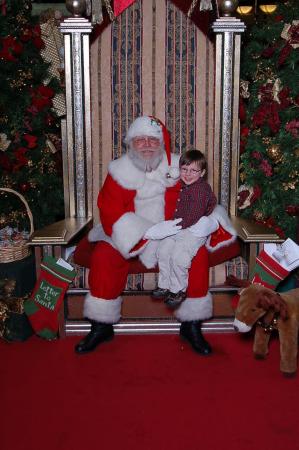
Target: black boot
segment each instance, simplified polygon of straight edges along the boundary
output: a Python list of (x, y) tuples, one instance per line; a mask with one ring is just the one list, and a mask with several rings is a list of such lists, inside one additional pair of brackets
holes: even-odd
[(201, 321), (197, 320), (199, 321), (194, 321), (182, 322), (180, 328), (180, 335), (189, 342), (194, 350), (198, 353), (205, 356), (211, 354), (212, 350), (208, 342), (204, 338), (201, 331)]
[(75, 347), (75, 352), (79, 354), (84, 354), (93, 351), (100, 343), (111, 340), (113, 339), (114, 335), (113, 325), (111, 324), (100, 323), (95, 321), (91, 321), (91, 330)]

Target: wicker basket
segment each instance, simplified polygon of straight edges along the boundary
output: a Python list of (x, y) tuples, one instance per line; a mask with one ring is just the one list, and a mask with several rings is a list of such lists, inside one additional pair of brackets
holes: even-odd
[[(20, 242), (22, 243), (4, 247), (0, 247), (0, 263), (8, 263), (16, 261), (21, 260), (30, 255), (31, 251), (30, 247), (29, 247), (28, 243)], [(23, 196), (17, 192), (12, 189), (8, 188), (0, 188), (0, 191), (10, 192), (18, 196), (25, 206), (30, 223), (30, 237), (34, 231), (33, 221), (33, 217), (31, 211), (27, 202)]]

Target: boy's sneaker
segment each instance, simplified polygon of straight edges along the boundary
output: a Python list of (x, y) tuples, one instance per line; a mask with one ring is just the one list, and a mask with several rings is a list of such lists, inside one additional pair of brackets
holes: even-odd
[(165, 289), (157, 287), (156, 289), (152, 291), (151, 296), (154, 298), (158, 299), (167, 297), (170, 292), (168, 289)]
[(170, 292), (168, 296), (166, 298), (164, 302), (171, 308), (176, 308), (185, 300), (186, 296), (186, 292), (182, 291), (177, 292), (179, 293), (174, 293)]

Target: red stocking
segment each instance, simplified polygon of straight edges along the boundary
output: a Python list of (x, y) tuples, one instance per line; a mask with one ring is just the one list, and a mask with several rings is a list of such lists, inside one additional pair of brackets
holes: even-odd
[(24, 309), (35, 332), (40, 336), (47, 339), (51, 339), (57, 337), (58, 327), (58, 314), (63, 301), (64, 295), (70, 283), (75, 276), (75, 271), (67, 268), (61, 265), (52, 257), (46, 256), (41, 265), (41, 271), (30, 299), (25, 302)]

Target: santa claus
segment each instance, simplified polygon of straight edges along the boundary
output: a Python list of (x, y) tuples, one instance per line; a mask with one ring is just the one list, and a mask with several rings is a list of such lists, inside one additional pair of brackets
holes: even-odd
[[(157, 241), (178, 232), (181, 228), (178, 219), (172, 220), (180, 188), (178, 164), (180, 156), (170, 153), (170, 137), (165, 127), (158, 119), (148, 116), (143, 116), (136, 119), (128, 129), (126, 140), (128, 153), (109, 163), (108, 174), (98, 197), (98, 204), (101, 224), (94, 228), (89, 235), (89, 241), (98, 241), (91, 255), (89, 278), (90, 293), (86, 296), (84, 306), (84, 316), (91, 321), (91, 331), (76, 345), (75, 350), (80, 355), (94, 350), (100, 343), (112, 339), (114, 334), (113, 325), (120, 320), (122, 299), (121, 294), (125, 287), (131, 258), (137, 256), (147, 268), (155, 267), (157, 262), (156, 255)], [(189, 280), (186, 299), (175, 312), (176, 318), (181, 322), (180, 333), (191, 345), (195, 351), (202, 355), (209, 355), (212, 349), (201, 333), (201, 321), (212, 317), (212, 297), (208, 290), (208, 275), (209, 269), (208, 252), (227, 245), (236, 239), (236, 234), (223, 207), (217, 206), (211, 215), (217, 222), (217, 230), (211, 234), (202, 217), (192, 228), (198, 237), (208, 236), (206, 245), (199, 250), (192, 263), (189, 273)]]

